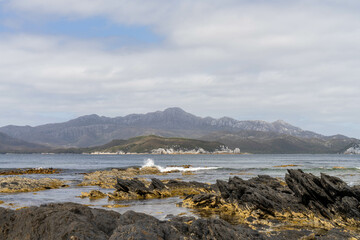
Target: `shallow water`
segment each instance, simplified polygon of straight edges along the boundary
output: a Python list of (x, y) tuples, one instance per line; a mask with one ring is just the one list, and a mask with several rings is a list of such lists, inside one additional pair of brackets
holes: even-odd
[[(317, 175), (322, 172), (330, 175), (339, 177), (351, 185), (360, 185), (360, 155), (92, 155), (58, 154), (49, 155), (33, 154), (8, 154), (0, 156), (0, 171), (17, 168), (55, 168), (62, 169), (61, 173), (49, 175), (23, 175), (23, 177), (39, 178), (46, 177), (56, 178), (69, 181), (70, 187), (66, 188), (41, 191), (34, 193), (22, 193), (10, 194), (0, 193), (0, 200), (5, 201), (4, 207), (16, 208), (26, 206), (30, 206), (53, 202), (74, 202), (92, 205), (103, 209), (102, 205), (116, 203), (131, 206), (127, 207), (111, 209), (122, 213), (129, 210), (147, 213), (162, 219), (168, 214), (176, 215), (182, 213), (193, 215), (188, 209), (176, 207), (176, 203), (181, 202), (180, 198), (157, 199), (153, 200), (110, 202), (106, 199), (96, 200), (82, 199), (77, 197), (83, 192), (88, 192), (94, 189), (98, 189), (104, 192), (110, 192), (114, 190), (102, 189), (96, 186), (80, 187), (76, 185), (82, 181), (83, 173), (114, 168), (126, 168), (132, 166), (146, 166), (157, 165), (161, 171), (176, 169), (183, 171), (192, 171), (196, 174), (184, 176), (180, 173), (173, 173), (162, 176), (155, 176), (161, 179), (180, 178), (186, 181), (197, 181), (213, 183), (218, 179), (226, 180), (233, 176), (238, 176), (244, 179), (248, 179), (258, 175), (267, 175), (284, 178), (287, 168), (299, 168)], [(192, 165), (188, 168), (176, 167), (173, 165)], [(297, 165), (290, 167), (274, 167), (282, 165)], [(5, 205), (12, 202), (13, 206)]]

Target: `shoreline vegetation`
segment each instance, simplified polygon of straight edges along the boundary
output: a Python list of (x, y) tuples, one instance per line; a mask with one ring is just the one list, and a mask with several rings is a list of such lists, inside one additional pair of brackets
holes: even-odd
[[(126, 207), (121, 201), (176, 197), (180, 197), (179, 207), (191, 208), (199, 218), (184, 216), (167, 216), (167, 220), (159, 220), (149, 215), (128, 211), (123, 214), (89, 207), (80, 204), (70, 203), (47, 204), (39, 207), (27, 206), (13, 210), (0, 207), (0, 239), (40, 239), (45, 237), (51, 239), (205, 239), (244, 239), (360, 239), (360, 185), (350, 186), (339, 178), (323, 174), (318, 177), (298, 169), (289, 169), (284, 179), (261, 175), (245, 180), (236, 176), (230, 177), (228, 181), (218, 180), (213, 184), (192, 181), (188, 182), (174, 179), (157, 179), (155, 175), (166, 175), (175, 172), (191, 170), (192, 166), (171, 166), (174, 170), (162, 171), (156, 166), (149, 165), (141, 168), (132, 167), (128, 168), (97, 171), (84, 174), (84, 181), (78, 186), (98, 186), (104, 189), (114, 189), (105, 193), (100, 190), (93, 190), (89, 192), (82, 192), (80, 198), (88, 198), (92, 200), (108, 198), (107, 208)], [(65, 183), (55, 179), (33, 179), (9, 176), (1, 178), (0, 192), (6, 189), (8, 193), (19, 192), (23, 181), (26, 186), (26, 191), (37, 191), (51, 188), (68, 187)], [(47, 181), (49, 185), (41, 185), (39, 181)], [(11, 203), (1, 203), (5, 206), (12, 206)], [(32, 172), (28, 170), (23, 172), (30, 174)], [(44, 170), (45, 175), (49, 170)]]
[[(232, 148), (220, 142), (183, 138), (167, 138), (154, 135), (150, 135), (146, 136), (141, 136), (132, 138), (125, 140), (114, 140), (106, 144), (99, 146), (81, 148), (77, 147), (56, 148), (52, 147), (44, 147), (33, 150), (0, 150), (0, 154), (67, 154), (80, 154), (103, 155), (116, 155), (137, 154), (141, 155), (148, 154), (155, 154), (153, 155), (164, 154), (178, 155), (185, 154), (208, 154), (212, 155), (225, 154), (261, 154), (261, 152), (256, 152), (241, 151), (241, 142), (236, 145), (232, 144)], [(352, 144), (337, 152), (332, 152), (332, 154), (345, 154), (349, 155), (360, 154), (360, 144)], [(309, 151), (305, 152), (301, 151), (300, 154), (324, 154), (322, 153)], [(286, 152), (280, 152), (280, 154), (286, 154)], [(293, 154), (298, 152), (289, 152)]]
[(68, 148), (62, 148), (33, 151), (25, 151), (1, 152), (4, 154), (28, 153), (29, 154), (33, 153), (44, 154), (59, 154), (64, 153), (79, 154), (102, 155), (116, 155), (137, 154), (141, 155), (146, 154), (153, 154), (157, 155), (162, 154), (243, 154), (240, 149), (241, 148), (236, 147), (232, 149), (222, 143), (218, 142), (207, 141), (183, 138), (166, 138), (153, 135), (143, 136), (127, 139), (129, 140), (114, 140), (104, 145), (85, 148), (76, 148), (72, 147)]

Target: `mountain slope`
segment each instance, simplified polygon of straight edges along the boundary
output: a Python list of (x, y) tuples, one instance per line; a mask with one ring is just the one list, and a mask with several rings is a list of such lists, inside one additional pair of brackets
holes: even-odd
[(213, 152), (216, 150), (220, 150), (224, 144), (217, 142), (205, 141), (192, 139), (178, 138), (165, 138), (153, 135), (148, 136), (143, 136), (127, 139), (129, 140), (114, 140), (111, 142), (102, 146), (91, 148), (85, 151), (91, 152), (95, 151), (108, 152), (117, 152), (119, 151), (137, 153), (150, 153), (154, 149), (162, 148), (164, 149), (185, 150), (187, 151), (190, 150), (202, 148), (206, 151)]
[(304, 138), (323, 138), (324, 136), (309, 131), (305, 131), (282, 121), (278, 121), (271, 123), (263, 121), (240, 121), (226, 117), (215, 119), (210, 117), (202, 118), (186, 112), (179, 108), (169, 108), (163, 111), (159, 111), (145, 114), (133, 114), (122, 117), (109, 118), (96, 115), (90, 115), (84, 116), (62, 123), (48, 124), (35, 127), (25, 126), (7, 126), (0, 128), (0, 132), (5, 133), (13, 137), (21, 139), (51, 146), (75, 147), (86, 147), (104, 144), (114, 139), (126, 139), (137, 136), (152, 135), (157, 135), (167, 137), (201, 138), (205, 135), (215, 132), (224, 131), (236, 132), (245, 131), (255, 131), (259, 132), (283, 134)]
[(266, 153), (270, 154), (275, 153), (279, 153), (283, 154), (288, 153), (295, 153), (304, 154), (309, 153), (313, 154), (326, 153), (342, 153), (346, 147), (353, 143), (360, 142), (359, 140), (345, 137), (340, 135), (320, 138), (303, 138), (282, 134), (270, 132), (247, 131), (237, 132), (238, 133), (228, 132), (215, 132), (204, 136), (200, 139), (205, 140), (219, 141), (232, 148), (239, 147), (242, 152), (261, 153)]
[(31, 143), (21, 140), (11, 137), (3, 133), (0, 133), (0, 153), (8, 153), (27, 152), (40, 152), (45, 149), (46, 149), (46, 147), (38, 144)]

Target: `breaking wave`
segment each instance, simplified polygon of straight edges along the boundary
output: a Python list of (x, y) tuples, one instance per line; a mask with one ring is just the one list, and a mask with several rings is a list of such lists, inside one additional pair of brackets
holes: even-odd
[(163, 167), (155, 164), (154, 160), (150, 158), (144, 160), (144, 163), (141, 168), (148, 167), (156, 167), (161, 172), (182, 171), (180, 172), (189, 171), (193, 171), (208, 170), (212, 170), (219, 169), (219, 167), (193, 167), (189, 165), (187, 166), (171, 166)]

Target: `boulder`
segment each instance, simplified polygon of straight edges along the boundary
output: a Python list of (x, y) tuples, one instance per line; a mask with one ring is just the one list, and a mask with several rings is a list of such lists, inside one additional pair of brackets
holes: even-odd
[(96, 240), (112, 240), (133, 239), (150, 240), (157, 239), (161, 240), (188, 239), (194, 240), (211, 239), (225, 240), (238, 239), (266, 239), (262, 234), (245, 226), (234, 226), (220, 219), (197, 219), (190, 217), (175, 217), (168, 221), (161, 221), (151, 216), (141, 213), (129, 211), (121, 215), (116, 212), (90, 208), (79, 204), (71, 203), (63, 203), (61, 204), (51, 204), (23, 209), (17, 211), (0, 208), (0, 239), (15, 240), (15, 239), (34, 240), (40, 239), (55, 240), (63, 239)]

